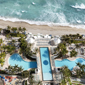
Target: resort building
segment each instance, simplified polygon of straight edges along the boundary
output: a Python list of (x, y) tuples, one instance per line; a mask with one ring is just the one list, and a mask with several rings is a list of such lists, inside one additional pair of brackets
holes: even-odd
[[(8, 39), (5, 37), (1, 35), (0, 38), (2, 38), (4, 42), (2, 42), (6, 44), (5, 45), (13, 44), (13, 47), (14, 45), (16, 51), (12, 55), (8, 54), (6, 56), (4, 65), (0, 67), (1, 70), (5, 70), (7, 73), (7, 69), (6, 68), (10, 65), (14, 66), (15, 64), (23, 67), (24, 70), (30, 70), (31, 68), (35, 68), (35, 73), (31, 74), (34, 76), (33, 80), (37, 82), (40, 81), (42, 82), (42, 85), (57, 85), (62, 82), (60, 81), (63, 79), (63, 75), (60, 70), (61, 70), (61, 67), (65, 65), (71, 70), (72, 74), (76, 74), (75, 69), (80, 69), (80, 68), (76, 66), (76, 62), (79, 62), (83, 64), (85, 62), (84, 58), (85, 60), (85, 46), (81, 46), (81, 48), (76, 48), (76, 45), (72, 43), (73, 44), (66, 44), (66, 49), (68, 52), (66, 53), (66, 57), (62, 56), (62, 57), (57, 58), (58, 56), (58, 52), (55, 52), (55, 48), (56, 48), (60, 45), (58, 44), (62, 44), (62, 43), (61, 39), (62, 40), (60, 36), (54, 36), (54, 37), (51, 35), (47, 35), (49, 34), (44, 35), (39, 33), (36, 35), (31, 34), (33, 33), (28, 33), (24, 39), (24, 41), (25, 41), (27, 45), (26, 47), (30, 45), (31, 48), (30, 52), (35, 54), (29, 57), (35, 60), (32, 60), (25, 57), (23, 54), (19, 54), (18, 51), (20, 47), (18, 46), (20, 46), (20, 42), (19, 41), (20, 37), (12, 37)], [(5, 82), (6, 83), (9, 85), (11, 85), (11, 84), (15, 85), (19, 85), (19, 84), (21, 85), (23, 81), (27, 81), (27, 85), (30, 85), (29, 78), (23, 79), (24, 80), (20, 79), (22, 80), (17, 79), (17, 75), (16, 78), (14, 75), (9, 77), (8, 75), (1, 75), (1, 77)], [(74, 50), (79, 53), (74, 57), (72, 59), (70, 56), (72, 50)], [(13, 84), (15, 82), (17, 82), (17, 84)], [(74, 80), (72, 77), (71, 80)], [(27, 52), (28, 54), (28, 51)], [(83, 82), (83, 79), (82, 80)]]

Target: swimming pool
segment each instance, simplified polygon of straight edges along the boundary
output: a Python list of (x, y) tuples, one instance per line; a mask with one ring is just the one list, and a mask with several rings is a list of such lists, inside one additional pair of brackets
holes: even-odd
[(50, 61), (49, 51), (47, 47), (41, 47), (40, 49), (41, 61), (42, 68), (43, 80), (53, 80), (52, 75), (52, 73)]
[(78, 58), (73, 61), (71, 61), (67, 59), (63, 59), (62, 61), (56, 60), (55, 61), (55, 66), (57, 67), (61, 67), (65, 65), (71, 70), (74, 69), (72, 68), (76, 66), (76, 63), (80, 62), (81, 64), (85, 64), (85, 59), (81, 58)]
[(9, 64), (12, 66), (16, 65), (15, 64), (19, 66), (23, 66), (21, 67), (25, 70), (28, 70), (30, 68), (37, 68), (37, 62), (31, 62), (33, 61), (30, 62), (24, 61), (19, 54), (15, 53), (17, 54), (13, 54), (9, 59)]

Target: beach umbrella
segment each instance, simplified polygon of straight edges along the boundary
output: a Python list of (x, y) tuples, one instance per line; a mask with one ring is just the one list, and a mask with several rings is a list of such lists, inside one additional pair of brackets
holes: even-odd
[(26, 41), (29, 43), (34, 43), (35, 40), (32, 38), (30, 38)]
[(58, 38), (54, 38), (54, 43), (56, 44), (58, 44), (62, 41)]

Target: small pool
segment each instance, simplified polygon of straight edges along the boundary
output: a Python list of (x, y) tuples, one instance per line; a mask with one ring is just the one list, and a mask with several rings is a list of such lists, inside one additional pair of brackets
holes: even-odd
[(23, 60), (20, 55), (16, 53), (17, 54), (13, 54), (9, 59), (9, 64), (12, 66), (16, 65), (15, 64), (19, 66), (23, 66), (21, 67), (25, 70), (27, 70), (31, 68), (37, 68), (37, 62), (32, 61), (34, 62), (28, 62)]
[(81, 58), (77, 58), (77, 59), (73, 61), (67, 60), (69, 59), (64, 59), (60, 61), (59, 60), (55, 60), (55, 66), (57, 67), (61, 67), (65, 65), (71, 70), (74, 69), (72, 68), (76, 66), (76, 63), (80, 62), (81, 64), (85, 64), (85, 59)]
[(51, 65), (50, 60), (49, 51), (47, 47), (41, 47), (40, 50), (41, 59), (42, 71), (43, 80), (46, 80), (44, 81), (49, 80), (53, 80), (52, 75)]

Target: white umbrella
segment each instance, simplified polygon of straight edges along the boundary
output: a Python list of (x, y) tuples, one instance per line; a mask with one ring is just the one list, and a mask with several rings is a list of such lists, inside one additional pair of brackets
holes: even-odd
[(37, 40), (37, 36), (33, 36), (35, 40), (36, 38)]
[(32, 38), (30, 38), (26, 41), (29, 43), (34, 43), (35, 40)]
[(58, 38), (54, 38), (55, 45), (56, 44), (58, 44), (62, 41)]
[(42, 38), (39, 34), (37, 37), (38, 39), (41, 38)]

